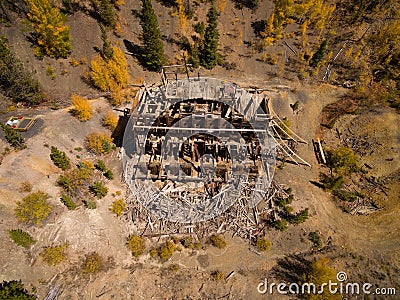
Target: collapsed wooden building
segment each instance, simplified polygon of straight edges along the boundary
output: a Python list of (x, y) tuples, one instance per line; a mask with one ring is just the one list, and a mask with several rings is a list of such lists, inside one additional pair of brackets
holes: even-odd
[(168, 79), (163, 69), (161, 83), (149, 87), (145, 83), (137, 94), (138, 105), (132, 112), (126, 128), (123, 143), (124, 178), (129, 188), (128, 204), (129, 208), (124, 217), (133, 225), (131, 231), (147, 236), (160, 236), (174, 234), (217, 232), (228, 230), (247, 237), (255, 236), (263, 230), (263, 219), (276, 218), (273, 200), (275, 195), (285, 193), (283, 187), (274, 182), (275, 158), (282, 155), (296, 164), (309, 164), (293, 151), (292, 145), (304, 141), (290, 130), (269, 107), (268, 93), (258, 89), (246, 90), (235, 84), (212, 78), (192, 77)]

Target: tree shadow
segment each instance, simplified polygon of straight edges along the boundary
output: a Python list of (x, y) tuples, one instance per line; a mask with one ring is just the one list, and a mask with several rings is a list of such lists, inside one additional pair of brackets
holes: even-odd
[(262, 37), (261, 34), (261, 33), (265, 31), (266, 25), (267, 25), (265, 20), (258, 20), (251, 23), (251, 27), (252, 27), (254, 32), (257, 37)]
[(276, 266), (272, 270), (272, 274), (277, 277), (283, 280), (286, 280), (290, 282), (300, 282), (304, 280), (303, 277), (307, 272), (310, 268), (311, 262), (304, 258), (304, 254), (290, 254), (283, 258), (278, 260)]
[(113, 132), (111, 136), (115, 145), (118, 147), (122, 147), (124, 134), (126, 126), (127, 126), (130, 117), (129, 113), (129, 109), (124, 111), (124, 115), (120, 115), (118, 121), (117, 125)]

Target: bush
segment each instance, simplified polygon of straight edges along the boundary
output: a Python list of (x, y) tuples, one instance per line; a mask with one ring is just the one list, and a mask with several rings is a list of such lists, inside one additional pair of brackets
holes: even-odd
[(358, 170), (357, 163), (358, 165), (358, 158), (352, 149), (343, 147), (335, 150), (328, 150), (326, 154), (327, 158), (327, 165), (333, 170), (337, 173), (341, 175), (348, 175)]
[(15, 229), (17, 230), (9, 230), (9, 235), (15, 244), (21, 246), (25, 248), (29, 248), (35, 241), (34, 240), (29, 234), (30, 233), (25, 232), (20, 229)]
[(269, 251), (271, 246), (271, 242), (264, 238), (262, 238), (258, 237), (256, 241), (256, 246), (259, 251)]
[(72, 110), (73, 115), (78, 119), (81, 121), (85, 122), (92, 118), (92, 114), (93, 112), (92, 108), (88, 100), (78, 95), (72, 95), (72, 103), (74, 106)]
[(97, 203), (93, 200), (87, 199), (83, 201), (85, 205), (88, 209), (96, 209), (97, 207)]
[[(328, 266), (329, 258), (322, 257), (313, 261), (310, 266), (303, 275), (304, 282), (310, 283), (314, 283), (317, 287), (322, 285), (322, 284), (330, 281), (335, 283), (337, 282), (335, 270)], [(313, 293), (307, 294), (307, 298), (310, 299), (342, 299), (341, 295), (329, 293), (328, 289), (324, 289), (323, 293), (319, 295), (311, 294)]]
[(110, 137), (104, 133), (95, 132), (86, 136), (85, 140), (85, 144), (89, 151), (92, 152), (97, 155), (106, 154), (110, 153), (115, 147), (115, 146), (111, 137)]
[(96, 182), (92, 185), (90, 187), (91, 192), (98, 198), (100, 199), (106, 196), (108, 192), (108, 188), (104, 186), (100, 181)]
[(176, 249), (176, 245), (175, 245), (174, 241), (170, 240), (171, 241), (167, 241), (164, 245), (161, 245), (160, 247), (150, 250), (150, 256), (154, 258), (158, 256), (161, 260), (165, 261), (172, 257)]
[(45, 248), (40, 254), (43, 259), (47, 264), (55, 266), (59, 264), (61, 262), (66, 258), (66, 251), (68, 248), (68, 244), (62, 244), (64, 245), (60, 245), (51, 247), (50, 246)]
[(25, 0), (26, 4), (28, 5), (29, 11), (27, 15), (29, 21), (30, 21), (35, 32), (34, 38), (36, 38), (35, 56), (41, 58), (46, 55), (52, 58), (67, 58), (72, 50), (70, 31), (69, 27), (64, 25), (64, 18), (59, 9), (52, 4), (49, 0)]
[(224, 273), (220, 271), (216, 270), (218, 271), (213, 271), (211, 274), (212, 278), (216, 281), (222, 281), (225, 277)]
[(276, 228), (278, 230), (283, 231), (287, 230), (288, 226), (287, 221), (284, 219), (280, 219), (282, 220), (278, 220), (273, 223), (274, 228)]
[(120, 199), (113, 202), (111, 208), (110, 206), (110, 211), (114, 213), (119, 217), (121, 216), (126, 208), (126, 205), (123, 199)]
[(54, 164), (54, 165), (58, 167), (64, 171), (70, 168), (70, 161), (65, 152), (58, 150), (56, 147), (52, 146), (51, 148), (51, 152), (50, 157)]
[(25, 144), (24, 139), (19, 131), (5, 124), (0, 124), (4, 132), (7, 142), (13, 147), (17, 149), (22, 149), (26, 147)]
[(100, 160), (99, 159), (95, 165), (95, 168), (102, 172), (104, 172), (108, 169), (107, 168), (105, 164), (104, 161)]
[(36, 192), (32, 193), (22, 199), (22, 201), (18, 201), (15, 209), (15, 213), (18, 218), (23, 222), (37, 225), (41, 225), (44, 220), (46, 220), (50, 213), (52, 208), (47, 201), (48, 196), (49, 195), (41, 191)]
[(111, 180), (114, 178), (113, 172), (111, 170), (108, 170), (102, 174), (108, 179)]
[(324, 190), (335, 192), (336, 190), (340, 189), (342, 185), (344, 180), (343, 176), (337, 176), (339, 177), (331, 176), (327, 175), (323, 173), (320, 173), (320, 181)]
[(102, 118), (102, 122), (103, 126), (107, 128), (112, 131), (114, 131), (116, 128), (118, 124), (118, 117), (110, 110), (104, 114)]
[(0, 36), (0, 88), (4, 95), (12, 99), (13, 101), (25, 103), (28, 105), (38, 105), (45, 99), (38, 81), (34, 78), (32, 73), (27, 71), (24, 67), (21, 60), (17, 59), (10, 50), (7, 44), (7, 38)]
[(305, 209), (298, 212), (298, 213), (291, 217), (291, 223), (295, 224), (296, 225), (300, 224), (304, 222), (308, 219), (308, 208)]
[(83, 271), (87, 273), (95, 273), (101, 270), (104, 266), (103, 258), (96, 252), (92, 252), (92, 253), (86, 255), (85, 260), (83, 266)]
[(28, 300), (34, 300), (37, 298), (33, 295), (29, 294), (27, 290), (24, 287), (24, 286), (20, 279), (19, 281), (14, 280), (12, 281), (3, 281), (0, 285), (0, 299), (11, 300), (9, 299)]
[(187, 236), (189, 237), (186, 237), (180, 241), (182, 245), (186, 248), (191, 249), (193, 249), (194, 245), (193, 242), (193, 238), (191, 236)]
[(22, 192), (28, 192), (28, 193), (32, 191), (33, 186), (31, 182), (27, 181), (25, 181), (20, 184), (20, 186), (19, 191)]
[(172, 257), (172, 256), (176, 249), (175, 243), (172, 241), (167, 241), (165, 245), (160, 247), (159, 250), (159, 257), (164, 260), (167, 260)]
[(127, 239), (127, 245), (128, 249), (133, 253), (131, 254), (135, 257), (138, 257), (144, 253), (145, 247), (145, 239), (142, 237), (135, 235), (130, 235)]
[(63, 194), (60, 199), (63, 204), (69, 209), (67, 210), (72, 210), (76, 209), (76, 205), (74, 201), (72, 201), (72, 199), (68, 196)]
[(221, 249), (225, 248), (227, 244), (227, 243), (224, 238), (222, 234), (214, 234), (210, 237), (210, 241), (213, 246), (218, 248)]
[[(67, 194), (73, 198), (76, 198), (83, 195), (85, 190), (87, 192), (87, 187), (91, 184), (92, 180), (93, 170), (89, 167), (78, 167), (68, 171), (63, 174), (65, 175), (60, 175), (57, 183), (64, 189)], [(84, 166), (88, 166), (86, 164), (82, 163)]]
[(316, 232), (310, 232), (308, 238), (313, 244), (313, 248), (317, 249), (321, 247), (322, 245), (321, 239), (319, 234)]

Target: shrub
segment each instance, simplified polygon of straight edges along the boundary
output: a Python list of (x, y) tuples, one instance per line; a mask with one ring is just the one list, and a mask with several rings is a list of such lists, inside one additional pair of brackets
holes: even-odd
[(28, 192), (28, 193), (32, 191), (33, 186), (31, 182), (27, 181), (25, 181), (20, 184), (20, 186), (19, 191), (22, 192)]
[(327, 165), (337, 173), (341, 175), (348, 175), (356, 171), (357, 171), (358, 158), (352, 149), (343, 147), (335, 150), (328, 150), (326, 154), (327, 158)]
[(35, 241), (34, 240), (29, 234), (30, 233), (25, 232), (20, 229), (16, 229), (14, 230), (9, 230), (9, 234), (11, 239), (12, 239), (15, 244), (21, 246), (25, 248), (29, 248)]
[(57, 183), (65, 190), (67, 194), (73, 198), (75, 198), (82, 195), (85, 190), (87, 191), (87, 188), (90, 184), (92, 180), (93, 169), (86, 167), (78, 167), (68, 171), (63, 174), (65, 175), (60, 175)]
[(307, 208), (300, 211), (293, 216), (292, 215), (291, 222), (292, 223), (296, 225), (300, 224), (304, 222), (308, 219), (308, 208)]
[[(317, 287), (322, 285), (323, 283), (330, 282), (336, 283), (337, 282), (336, 278), (336, 274), (335, 270), (328, 266), (329, 258), (322, 257), (313, 261), (310, 266), (303, 275), (304, 282), (310, 283), (310, 282), (314, 283)], [(322, 294), (318, 295), (312, 294), (313, 293), (308, 294), (307, 298), (310, 299), (342, 299), (340, 295), (336, 294), (332, 294), (326, 289)]]
[(54, 164), (54, 165), (58, 167), (64, 171), (70, 168), (70, 161), (65, 152), (58, 150), (56, 147), (52, 146), (51, 148), (51, 152), (50, 157)]
[(103, 259), (97, 252), (93, 252), (91, 253), (86, 255), (85, 260), (83, 266), (83, 271), (87, 273), (95, 273), (99, 271), (103, 268), (104, 264)]
[(15, 57), (13, 53), (10, 50), (7, 44), (7, 38), (0, 36), (0, 89), (4, 94), (6, 96), (12, 99), (13, 101), (25, 103), (28, 105), (38, 105), (45, 99), (38, 81), (34, 78), (32, 73), (27, 71), (24, 67), (21, 60)]
[(118, 117), (110, 110), (103, 115), (102, 122), (103, 126), (104, 126), (109, 129), (109, 130), (114, 131), (117, 126), (118, 122)]
[(256, 241), (256, 246), (259, 251), (269, 251), (271, 246), (271, 242), (264, 238), (262, 238), (258, 237)]
[(193, 238), (191, 236), (187, 236), (189, 237), (186, 237), (180, 241), (182, 245), (186, 248), (193, 249), (194, 245), (193, 242)]
[(111, 170), (108, 170), (102, 174), (108, 179), (111, 180), (114, 178), (113, 172)]
[(72, 199), (68, 196), (63, 194), (60, 199), (63, 204), (69, 209), (67, 210), (72, 210), (76, 209), (76, 205), (74, 201), (72, 201)]
[(343, 176), (339, 176), (335, 177), (336, 176), (330, 176), (323, 173), (320, 173), (320, 181), (324, 190), (335, 192), (336, 190), (340, 189), (343, 183), (344, 179), (344, 177)]
[(316, 232), (310, 232), (308, 236), (308, 238), (313, 244), (313, 248), (317, 249), (321, 247), (322, 245), (321, 239), (319, 234)]
[(104, 172), (108, 169), (107, 168), (105, 164), (104, 161), (100, 160), (99, 159), (95, 165), (95, 168), (102, 172)]
[(135, 235), (130, 235), (127, 239), (127, 245), (128, 249), (133, 253), (131, 254), (135, 257), (138, 257), (144, 253), (145, 247), (145, 239), (142, 237)]
[(20, 281), (13, 280), (11, 281), (3, 281), (0, 285), (0, 299), (7, 299), (30, 300), (34, 300), (37, 298), (33, 295), (29, 294), (27, 290), (25, 289), (23, 283)]
[(285, 219), (281, 219), (276, 221), (273, 223), (274, 228), (276, 228), (278, 230), (283, 231), (287, 230), (288, 226), (287, 221)]
[(225, 277), (224, 273), (220, 271), (216, 270), (215, 272), (214, 270), (211, 274), (212, 278), (216, 281), (222, 281)]
[(159, 255), (161, 259), (166, 260), (167, 260), (172, 257), (172, 256), (176, 249), (175, 243), (172, 241), (167, 241), (165, 245), (160, 247), (159, 250)]
[(68, 244), (62, 244), (64, 245), (60, 245), (51, 247), (50, 246), (45, 248), (40, 254), (43, 259), (47, 264), (55, 266), (59, 264), (61, 262), (66, 258), (66, 251), (68, 248)]
[(41, 225), (43, 221), (47, 219), (52, 209), (52, 208), (47, 201), (48, 195), (40, 190), (36, 192), (32, 193), (22, 199), (22, 201), (18, 201), (15, 209), (15, 213), (18, 218), (23, 222), (37, 225)]
[(227, 243), (224, 238), (222, 234), (214, 234), (210, 237), (210, 241), (213, 246), (218, 248), (221, 249), (225, 248), (227, 244)]
[(104, 186), (100, 181), (96, 182), (92, 185), (90, 187), (91, 192), (98, 198), (100, 199), (106, 196), (108, 192), (108, 188)]
[(78, 95), (72, 95), (72, 103), (74, 106), (72, 110), (73, 115), (78, 119), (81, 121), (85, 122), (92, 118), (92, 114), (93, 112), (92, 108), (88, 100)]
[(93, 200), (87, 199), (83, 201), (85, 205), (88, 209), (96, 209), (97, 207), (97, 203)]
[(24, 139), (19, 131), (5, 124), (0, 124), (4, 132), (7, 142), (13, 147), (17, 149), (22, 149), (26, 147), (25, 144)]
[(85, 140), (85, 144), (89, 151), (90, 151), (97, 155), (106, 154), (110, 153), (115, 147), (113, 143), (113, 139), (104, 133), (95, 132), (86, 136)]
[(123, 199), (120, 199), (113, 202), (111, 208), (110, 206), (110, 211), (114, 213), (119, 217), (121, 216), (126, 208), (126, 205)]
[(40, 58), (46, 55), (52, 58), (58, 58), (60, 57), (65, 58), (72, 52), (72, 46), (69, 26), (64, 25), (64, 19), (59, 9), (52, 4), (49, 0), (25, 0), (26, 4), (28, 5), (29, 11), (27, 15), (28, 19), (31, 23), (35, 32), (34, 36), (36, 39), (35, 55)]

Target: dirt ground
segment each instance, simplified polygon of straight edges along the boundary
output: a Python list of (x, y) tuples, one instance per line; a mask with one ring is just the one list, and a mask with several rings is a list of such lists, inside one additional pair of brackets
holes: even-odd
[[(356, 253), (360, 256), (396, 265), (399, 260), (399, 233), (397, 183), (389, 190), (384, 209), (370, 216), (351, 216), (342, 212), (330, 199), (328, 194), (309, 182), (317, 178), (321, 168), (317, 163), (310, 141), (319, 133), (319, 114), (324, 106), (338, 99), (345, 90), (327, 85), (308, 87), (292, 82), (290, 90), (281, 82), (278, 89), (276, 83), (269, 86), (277, 90), (271, 101), (271, 106), (282, 117), (288, 117), (292, 122), (291, 128), (310, 143), (298, 145), (298, 153), (310, 163), (311, 167), (288, 164), (283, 169), (276, 172), (276, 180), (291, 187), (297, 200), (293, 204), (295, 210), (310, 207), (311, 218), (305, 223), (278, 234), (272, 229), (265, 235), (272, 243), (271, 251), (258, 255), (251, 251), (252, 246), (239, 238), (226, 235), (228, 245), (223, 251), (209, 246), (205, 250), (177, 252), (167, 263), (162, 264), (147, 256), (134, 260), (125, 246), (125, 238), (131, 230), (128, 225), (112, 215), (108, 209), (114, 199), (111, 194), (117, 190), (124, 191), (125, 187), (118, 177), (109, 183), (110, 195), (98, 201), (98, 208), (92, 211), (82, 207), (74, 211), (69, 211), (59, 202), (60, 189), (54, 185), (61, 171), (51, 163), (49, 146), (55, 145), (72, 157), (77, 155), (76, 147), (84, 147), (83, 141), (85, 135), (100, 128), (101, 112), (109, 108), (105, 99), (92, 100), (96, 112), (94, 118), (86, 123), (79, 122), (65, 109), (54, 111), (44, 109), (37, 111), (40, 120), (36, 134), (27, 138), (27, 149), (8, 154), (4, 157), (0, 171), (1, 237), (4, 243), (0, 250), (1, 280), (20, 278), (28, 285), (37, 287), (39, 295), (44, 296), (51, 285), (64, 283), (61, 299), (93, 299), (104, 292), (104, 297), (120, 299), (147, 299), (151, 298), (180, 299), (189, 296), (196, 299), (217, 298), (228, 294), (232, 298), (262, 299), (255, 288), (270, 272), (278, 260), (290, 254), (310, 251), (311, 244), (306, 238), (310, 231), (320, 231), (324, 244), (338, 245), (343, 253)], [(38, 240), (32, 249), (25, 251), (14, 245), (7, 235), (7, 229), (20, 227), (12, 213), (15, 205), (25, 194), (16, 191), (20, 183), (26, 180), (32, 182), (35, 190), (46, 190), (50, 195), (50, 202), (55, 208), (47, 225), (41, 228), (31, 227), (24, 228)], [(377, 176), (385, 176), (396, 171), (396, 164), (385, 164), (399, 149), (395, 128), (398, 121), (398, 115), (387, 109), (379, 112), (372, 112), (370, 116), (345, 116), (337, 122), (340, 131), (344, 131), (348, 122), (358, 123), (376, 133), (377, 145), (391, 133), (393, 138), (392, 151), (383, 156), (377, 147), (377, 157), (365, 156), (365, 161), (378, 168), (370, 170)], [(80, 271), (83, 255), (94, 250), (98, 251), (104, 258), (113, 256), (115, 265), (107, 271), (88, 277)], [(70, 244), (67, 261), (56, 267), (47, 267), (38, 255), (44, 246), (66, 242)], [(225, 274), (235, 271), (234, 275), (226, 281), (217, 282), (212, 279), (210, 273), (218, 269)], [(105, 159), (115, 169), (119, 169), (118, 150)], [(295, 115), (288, 105), (300, 100), (300, 109)], [(345, 260), (339, 257), (332, 260), (337, 267), (343, 266)], [(80, 158), (95, 158), (85, 152), (79, 152)], [(373, 125), (377, 122), (374, 117), (385, 123), (383, 127)], [(179, 271), (172, 271), (169, 266), (179, 264)], [(325, 134), (326, 143), (331, 143), (330, 136)], [(359, 130), (359, 136), (370, 134)], [(367, 120), (370, 127), (365, 126)]]
[[(251, 53), (248, 46), (255, 38), (252, 21), (268, 18), (273, 2), (261, 1), (262, 8), (253, 13), (250, 9), (234, 10), (232, 1), (227, 1), (225, 13), (220, 16), (222, 53), (238, 65), (232, 71), (219, 66), (211, 71), (200, 69), (200, 74), (232, 81), (243, 87), (268, 87), (276, 92), (271, 94), (271, 105), (278, 114), (289, 119), (293, 130), (309, 143), (297, 145), (298, 154), (310, 163), (311, 167), (286, 164), (284, 168), (275, 172), (275, 180), (291, 187), (297, 200), (292, 204), (295, 210), (310, 208), (310, 219), (281, 233), (271, 228), (265, 237), (272, 242), (271, 250), (257, 255), (245, 240), (225, 234), (228, 245), (223, 251), (210, 246), (202, 250), (176, 252), (168, 262), (162, 263), (146, 255), (135, 260), (125, 246), (125, 239), (132, 230), (131, 226), (112, 215), (108, 208), (116, 198), (111, 194), (127, 189), (120, 179), (121, 165), (118, 149), (104, 159), (116, 176), (108, 183), (109, 195), (98, 201), (96, 210), (81, 208), (69, 212), (59, 200), (61, 189), (54, 184), (61, 172), (49, 159), (50, 147), (56, 146), (78, 162), (77, 154), (83, 159), (96, 159), (92, 154), (74, 149), (84, 146), (84, 138), (89, 132), (103, 130), (100, 124), (101, 114), (110, 107), (105, 99), (96, 97), (100, 93), (91, 88), (82, 80), (91, 58), (101, 44), (98, 23), (80, 11), (68, 17), (73, 43), (73, 58), (83, 62), (74, 68), (68, 59), (38, 61), (33, 55), (31, 46), (17, 21), (10, 27), (0, 26), (0, 33), (8, 36), (12, 49), (34, 70), (56, 108), (70, 106), (70, 94), (93, 95), (92, 103), (96, 112), (90, 121), (83, 123), (71, 116), (68, 108), (52, 110), (48, 107), (33, 109), (23, 109), (0, 116), (2, 122), (11, 114), (38, 115), (38, 122), (25, 136), (27, 140), (27, 149), (5, 154), (0, 167), (0, 238), (3, 242), (0, 248), (0, 280), (21, 279), (27, 288), (36, 287), (39, 298), (43, 298), (52, 286), (60, 285), (64, 291), (58, 299), (261, 299), (268, 297), (257, 292), (257, 285), (272, 274), (279, 261), (289, 255), (324, 255), (331, 258), (331, 264), (337, 270), (346, 271), (352, 280), (370, 280), (376, 284), (395, 285), (400, 292), (399, 274), (400, 266), (400, 235), (399, 176), (400, 162), (399, 113), (389, 108), (370, 108), (353, 115), (340, 116), (331, 130), (321, 130), (321, 113), (324, 107), (341, 99), (348, 90), (330, 85), (296, 80), (293, 73), (280, 71), (285, 45), (273, 52), (281, 57), (276, 65), (261, 63), (258, 54)], [(368, 175), (387, 180), (386, 194), (378, 193), (374, 196), (381, 209), (370, 215), (352, 216), (343, 212), (331, 199), (330, 195), (309, 182), (317, 180), (320, 172), (325, 169), (317, 163), (311, 141), (318, 137), (324, 141), (324, 147), (336, 147), (345, 141), (350, 145), (362, 142), (366, 150), (361, 156), (361, 162), (368, 165)], [(44, 227), (29, 227), (17, 222), (13, 212), (17, 202), (27, 194), (18, 191), (21, 182), (30, 180), (36, 190), (45, 190), (54, 209), (52, 215)], [(113, 41), (122, 45), (122, 38), (139, 45), (139, 21), (134, 12), (140, 9), (139, 1), (125, 1), (126, 5), (121, 8), (123, 34), (121, 39), (112, 36)], [(90, 276), (82, 274), (81, 267), (84, 255), (95, 250), (105, 258), (112, 256), (115, 263), (107, 270)], [(43, 247), (67, 241), (70, 245), (66, 260), (56, 267), (48, 267), (38, 256)], [(171, 9), (167, 9), (158, 2), (153, 1), (160, 23), (161, 31), (165, 37), (176, 38), (177, 18), (169, 16)], [(30, 233), (37, 241), (33, 248), (26, 250), (15, 245), (8, 236), (8, 229), (22, 228)], [(131, 82), (143, 77), (149, 84), (160, 80), (159, 74), (146, 72), (132, 56), (127, 55)], [(307, 237), (312, 230), (320, 233), (325, 250), (316, 253)], [(166, 43), (166, 52), (170, 63), (181, 62), (181, 54), (176, 44)], [(226, 275), (235, 272), (228, 280), (214, 281), (210, 274), (218, 269)], [(45, 72), (49, 66), (54, 68), (57, 77), (53, 80)], [(294, 113), (290, 107), (297, 100), (300, 104), (298, 112)], [(0, 134), (0, 151), (8, 145)], [(205, 20), (206, 10), (200, 9), (199, 20)], [(148, 248), (156, 244), (156, 239), (146, 243)], [(178, 270), (172, 270), (171, 265), (179, 265)]]

